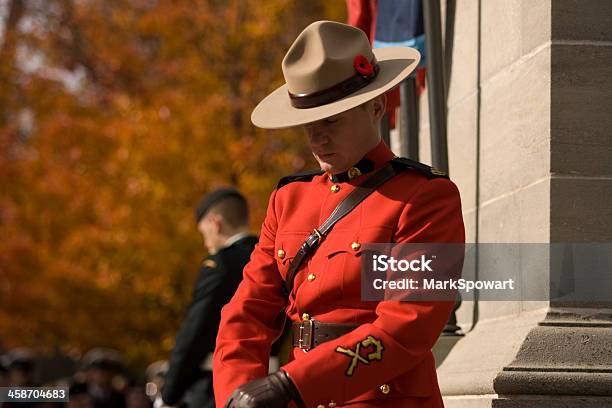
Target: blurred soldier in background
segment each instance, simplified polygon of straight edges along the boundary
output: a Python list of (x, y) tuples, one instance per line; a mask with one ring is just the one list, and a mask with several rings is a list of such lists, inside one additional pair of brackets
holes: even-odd
[(18, 348), (10, 351), (4, 356), (4, 364), (6, 368), (8, 386), (13, 387), (29, 387), (34, 386), (35, 355), (33, 351), (27, 348)]
[(145, 371), (145, 375), (147, 380), (146, 387), (146, 393), (153, 403), (153, 408), (159, 408), (165, 405), (164, 404), (161, 396), (161, 392), (168, 369), (168, 362), (165, 360), (161, 360), (150, 364)]
[[(33, 351), (27, 348), (18, 348), (10, 351), (3, 356), (3, 365), (6, 369), (6, 386), (11, 387), (30, 387), (35, 386), (34, 381), (34, 373), (36, 356)], [(32, 402), (6, 402), (0, 404), (1, 408), (28, 408), (33, 407), (38, 404)]]
[(86, 353), (83, 359), (84, 370), (88, 393), (93, 399), (94, 408), (125, 408), (125, 395), (114, 387), (113, 380), (121, 374), (123, 370), (123, 360), (121, 354), (116, 350), (99, 348), (95, 348)]
[(176, 338), (176, 343), (172, 353), (162, 392), (163, 402), (168, 405), (175, 405), (182, 399), (191, 407), (203, 408), (214, 407), (211, 361), (218, 329), (221, 309), (232, 297), (242, 278), (243, 267), (248, 261), (258, 239), (249, 233), (248, 224), (248, 208), (246, 200), (236, 189), (223, 188), (214, 191), (203, 197), (196, 210), (197, 227), (204, 239), (204, 244), (209, 254), (202, 262), (193, 293), (192, 299)]

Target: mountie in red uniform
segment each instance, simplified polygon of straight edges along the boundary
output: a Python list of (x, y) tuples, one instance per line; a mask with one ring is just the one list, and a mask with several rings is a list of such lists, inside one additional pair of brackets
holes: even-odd
[(321, 172), (291, 176), (283, 179), (271, 195), (259, 242), (244, 270), (244, 279), (232, 300), (223, 309), (214, 359), (214, 384), (217, 406), (221, 408), (235, 388), (267, 375), (270, 346), (281, 333), (284, 311), (294, 324), (305, 321), (337, 324), (323, 333), (333, 333), (335, 327), (345, 328), (341, 335), (331, 336), (328, 342), (319, 336), (305, 348), (301, 337), (296, 343), (291, 361), (282, 368), (290, 377), (307, 407), (443, 407), (431, 349), (446, 323), (454, 302), (406, 302), (389, 300), (370, 302), (361, 300), (361, 258), (364, 243), (463, 243), (465, 239), (459, 192), (454, 183), (434, 168), (406, 159), (395, 159), (403, 168), (375, 191), (336, 224), (298, 271), (292, 295), (288, 299), (283, 293), (284, 280), (294, 256), (307, 237), (328, 218), (337, 205), (361, 183), (396, 156), (381, 142), (348, 172), (332, 176)]

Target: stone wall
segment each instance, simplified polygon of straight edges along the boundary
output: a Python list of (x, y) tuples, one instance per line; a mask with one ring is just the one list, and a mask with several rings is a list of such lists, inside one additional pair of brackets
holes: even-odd
[[(449, 76), (447, 105), (448, 115), (449, 171), (461, 192), (468, 242), (496, 243), (612, 242), (612, 1), (600, 0), (456, 0), (452, 41), (452, 69)], [(439, 367), (438, 374), (447, 407), (491, 406), (498, 397), (493, 381), (516, 357), (528, 334), (547, 317), (549, 302), (465, 302), (458, 312), (459, 323), (467, 334), (454, 347)], [(430, 163), (429, 122), (426, 92), (420, 99), (419, 161)], [(544, 341), (554, 341), (555, 336), (548, 333)], [(444, 0), (442, 16), (447, 14)]]

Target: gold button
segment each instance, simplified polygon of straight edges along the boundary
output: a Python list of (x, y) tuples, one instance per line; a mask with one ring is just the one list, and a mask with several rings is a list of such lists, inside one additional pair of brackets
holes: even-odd
[(332, 400), (328, 405), (329, 408), (335, 408), (337, 404)]
[(348, 171), (348, 176), (350, 180), (351, 180), (356, 177), (361, 175), (362, 174), (360, 170), (359, 169), (355, 167), (351, 167)]
[(304, 321), (310, 320), (310, 315), (306, 313), (303, 313), (302, 318), (303, 322)]
[(339, 190), (340, 192), (340, 186), (339, 186), (336, 184), (335, 184), (331, 186), (331, 190), (332, 192), (337, 193)]
[(316, 407), (319, 408), (325, 408), (325, 406), (321, 404), (320, 404)]
[(283, 249), (279, 249), (277, 253), (277, 254), (280, 259), (284, 259), (284, 258), (286, 254), (284, 250)]
[(388, 384), (384, 384), (380, 386), (380, 388), (381, 392), (386, 395), (387, 394), (390, 392), (390, 386)]
[(356, 251), (357, 250), (359, 250), (361, 246), (360, 243), (356, 242), (354, 242), (351, 244), (351, 248)]
[(312, 273), (308, 275), (307, 279), (310, 281), (314, 281), (316, 279), (316, 275)]

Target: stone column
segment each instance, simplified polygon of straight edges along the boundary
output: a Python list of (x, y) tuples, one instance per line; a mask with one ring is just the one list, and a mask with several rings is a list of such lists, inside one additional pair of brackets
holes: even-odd
[[(468, 242), (497, 243), (612, 242), (612, 0), (456, 0), (454, 41), (448, 100), (448, 129), (450, 174), (461, 190)], [(612, 406), (612, 308), (605, 303), (584, 303), (578, 308), (547, 302), (464, 302), (457, 316), (466, 334), (439, 363), (438, 376), (447, 407), (536, 406)], [(425, 93), (420, 100), (420, 158), (426, 163), (430, 157), (427, 102)]]
[[(551, 4), (551, 37), (550, 182), (550, 242), (596, 243), (612, 241), (612, 2), (601, 0), (553, 0)], [(612, 406), (612, 303), (592, 301), (576, 303), (551, 302), (546, 318), (532, 329), (522, 344), (514, 360), (500, 372), (493, 384), (500, 398), (492, 405), (502, 407), (533, 407), (545, 405), (549, 407), (597, 407)]]

